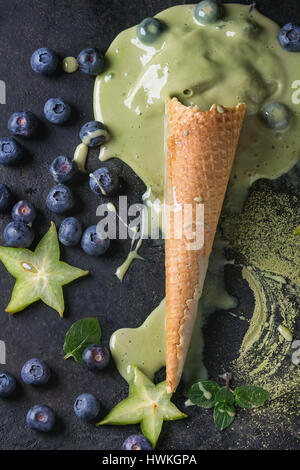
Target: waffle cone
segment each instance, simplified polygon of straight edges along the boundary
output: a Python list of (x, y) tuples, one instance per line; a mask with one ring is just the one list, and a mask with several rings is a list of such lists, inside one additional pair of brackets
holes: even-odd
[[(165, 189), (165, 207), (175, 208), (175, 212), (169, 211), (169, 219), (165, 221), (166, 241), (166, 370), (168, 392), (175, 391), (180, 380), (189, 346), (197, 311), (198, 303), (202, 291), (214, 238), (237, 146), (246, 108), (244, 103), (231, 108), (225, 108), (214, 104), (210, 110), (202, 112), (196, 107), (185, 107), (175, 98), (167, 99), (166, 106), (165, 130), (166, 162)], [(202, 231), (203, 240), (193, 244), (185, 234), (186, 227), (184, 216), (181, 221), (176, 214), (176, 206), (189, 204), (192, 212), (192, 231)], [(200, 221), (196, 211), (200, 204), (203, 213)], [(184, 236), (175, 235), (179, 228), (183, 232)]]

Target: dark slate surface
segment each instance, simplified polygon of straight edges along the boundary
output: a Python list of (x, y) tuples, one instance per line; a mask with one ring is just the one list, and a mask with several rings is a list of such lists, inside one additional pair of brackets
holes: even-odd
[[(140, 253), (148, 259), (146, 263), (136, 261), (121, 284), (113, 273), (127, 253), (129, 246), (125, 241), (116, 242), (102, 259), (93, 259), (83, 254), (79, 248), (62, 248), (62, 256), (65, 261), (90, 271), (90, 276), (65, 289), (66, 310), (64, 320), (60, 319), (57, 313), (39, 302), (13, 317), (4, 312), (14, 283), (13, 278), (0, 265), (0, 339), (5, 341), (7, 346), (7, 367), (19, 380), (22, 364), (31, 357), (40, 357), (48, 362), (54, 372), (51, 384), (43, 390), (19, 384), (18, 391), (13, 399), (0, 402), (0, 449), (119, 449), (125, 437), (139, 428), (134, 426), (95, 428), (93, 424), (85, 424), (76, 419), (72, 409), (73, 402), (78, 394), (89, 391), (99, 397), (102, 407), (102, 417), (113, 406), (127, 395), (127, 386), (113, 365), (103, 373), (93, 374), (71, 360), (63, 361), (62, 347), (66, 331), (75, 320), (87, 316), (98, 316), (103, 330), (103, 341), (107, 344), (113, 331), (124, 326), (137, 327), (164, 296), (164, 251), (145, 243)], [(133, 1), (109, 0), (29, 0), (0, 0), (0, 80), (5, 80), (7, 87), (7, 105), (0, 105), (0, 135), (7, 135), (7, 121), (10, 114), (17, 110), (33, 110), (43, 122), (38, 139), (24, 142), (28, 155), (23, 165), (7, 169), (0, 167), (0, 180), (12, 188), (16, 199), (29, 198), (39, 210), (39, 217), (34, 226), (37, 240), (44, 234), (53, 219), (58, 226), (63, 217), (50, 214), (45, 205), (46, 196), (52, 184), (48, 171), (49, 164), (55, 156), (63, 154), (71, 156), (75, 147), (79, 142), (78, 133), (81, 125), (92, 118), (92, 96), (94, 80), (80, 73), (70, 75), (61, 73), (53, 78), (45, 78), (33, 73), (29, 65), (30, 54), (38, 47), (49, 46), (62, 56), (75, 55), (84, 47), (97, 46), (104, 52), (117, 34), (122, 30), (137, 23), (144, 17), (152, 15), (178, 2), (163, 0)], [(270, 429), (267, 438), (253, 426), (245, 412), (227, 432), (219, 433), (213, 425), (211, 413), (190, 408), (190, 420), (164, 424), (158, 447), (164, 449), (295, 448), (295, 438)], [(46, 403), (54, 408), (59, 418), (55, 431), (49, 435), (36, 434), (25, 426), (26, 411), (36, 403)], [(86, 177), (81, 176), (72, 184), (78, 203), (74, 212), (86, 227), (97, 222), (95, 211), (99, 199), (89, 191)], [(42, 113), (44, 101), (53, 96), (63, 96), (74, 108), (72, 122), (62, 127), (56, 127), (46, 123)], [(260, 10), (281, 24), (292, 20), (300, 22), (299, 0), (262, 0), (257, 2)], [(110, 161), (108, 165), (116, 165), (119, 169), (129, 202), (138, 202), (145, 188), (142, 182), (127, 168), (119, 163)], [(252, 310), (252, 297), (236, 270), (230, 270), (229, 285), (239, 281), (235, 293), (239, 296), (243, 312)], [(224, 362), (237, 350), (243, 331), (237, 331), (233, 339), (226, 341), (226, 335), (222, 335), (225, 344), (218, 345), (226, 351)], [(211, 345), (219, 337), (216, 325), (224, 329), (224, 317), (216, 314), (213, 328), (207, 328), (207, 343)], [(92, 170), (98, 168), (97, 151), (90, 153), (88, 167)], [(3, 244), (2, 232), (10, 216), (0, 215), (0, 243)], [(213, 364), (214, 349), (208, 347), (208, 363)], [(174, 400), (181, 406), (184, 399), (179, 394)]]

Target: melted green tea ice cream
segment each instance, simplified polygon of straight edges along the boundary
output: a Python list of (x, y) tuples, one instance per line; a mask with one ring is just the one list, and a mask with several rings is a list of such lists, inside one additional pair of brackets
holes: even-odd
[[(247, 114), (233, 170), (228, 201), (233, 206), (240, 206), (250, 184), (260, 177), (275, 177), (293, 165), (298, 155), (297, 130), (300, 121), (299, 106), (292, 103), (293, 83), (300, 78), (300, 61), (292, 54), (282, 49), (277, 40), (279, 26), (255, 10), (249, 15), (249, 6), (230, 4), (224, 6), (224, 17), (213, 24), (199, 25), (194, 18), (194, 5), (175, 6), (155, 16), (166, 26), (157, 41), (149, 45), (144, 44), (137, 39), (135, 27), (123, 31), (112, 43), (106, 55), (107, 70), (97, 77), (94, 92), (94, 106), (95, 118), (105, 123), (111, 134), (110, 142), (102, 147), (100, 158), (104, 160), (117, 156), (130, 166), (152, 191), (152, 196), (162, 199), (164, 182), (164, 105), (166, 96), (176, 96), (186, 105), (198, 105), (201, 110), (209, 109), (215, 102), (229, 107), (241, 102), (247, 103)], [(274, 101), (283, 103), (291, 110), (292, 118), (288, 129), (276, 132), (267, 128), (260, 116), (261, 106)]]
[[(174, 6), (155, 16), (164, 26), (156, 41), (146, 44), (136, 37), (136, 27), (123, 31), (112, 43), (106, 55), (106, 70), (96, 78), (94, 93), (94, 118), (104, 123), (110, 134), (110, 140), (101, 148), (100, 157), (102, 161), (115, 157), (119, 158), (131, 167), (147, 186), (147, 199), (163, 201), (164, 175), (164, 110), (166, 97), (175, 96), (186, 105), (198, 105), (202, 111), (208, 109), (215, 103), (230, 107), (242, 102), (247, 103), (247, 111), (221, 218), (222, 222), (216, 237), (208, 272), (199, 306), (198, 322), (195, 327), (189, 356), (185, 368), (184, 377), (189, 383), (205, 375), (202, 362), (201, 318), (218, 308), (231, 309), (236, 303), (226, 292), (223, 280), (223, 272), (225, 263), (224, 246), (232, 241), (239, 215), (251, 184), (259, 178), (275, 178), (292, 168), (299, 156), (300, 150), (299, 136), (300, 108), (299, 100), (294, 99), (300, 74), (299, 53), (289, 53), (281, 48), (277, 39), (279, 26), (255, 10), (249, 13), (249, 5), (227, 4), (223, 6), (223, 16), (214, 23), (200, 24), (194, 18), (195, 5)], [(111, 339), (112, 352), (120, 372), (126, 379), (126, 367), (133, 359), (151, 378), (162, 363), (160, 354), (148, 355), (145, 363), (145, 350), (150, 351), (154, 341), (156, 351), (164, 351), (164, 304), (162, 303), (139, 329), (123, 329), (116, 332)], [(149, 328), (145, 336), (145, 325)]]

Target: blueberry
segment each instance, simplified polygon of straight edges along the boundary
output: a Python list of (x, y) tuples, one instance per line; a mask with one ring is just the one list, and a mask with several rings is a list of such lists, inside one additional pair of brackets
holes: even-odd
[(10, 132), (15, 135), (22, 137), (32, 137), (35, 133), (38, 126), (38, 120), (36, 116), (32, 112), (28, 111), (20, 111), (12, 114), (9, 119), (8, 124), (8, 128)]
[(12, 203), (12, 198), (13, 200), (12, 194), (9, 188), (5, 185), (4, 184), (0, 184), (0, 212), (8, 210)]
[(2, 164), (6, 166), (13, 164), (21, 159), (23, 152), (22, 148), (17, 141), (10, 137), (5, 137), (7, 138), (1, 138), (0, 141), (0, 164)]
[(9, 223), (5, 228), (3, 234), (6, 244), (10, 246), (21, 248), (29, 248), (32, 243), (34, 239), (34, 233), (31, 227), (30, 227), (23, 222), (18, 222), (14, 221)]
[(282, 130), (288, 127), (290, 121), (291, 115), (289, 109), (283, 104), (279, 102), (272, 102), (265, 105), (261, 110), (261, 116), (267, 128), (278, 131), (278, 130)]
[(78, 65), (80, 71), (91, 76), (95, 76), (102, 72), (104, 67), (104, 57), (98, 49), (94, 48), (87, 48), (82, 50), (79, 54), (77, 58)]
[(106, 129), (102, 123), (98, 121), (90, 121), (83, 125), (80, 131), (80, 138), (84, 144), (85, 144), (89, 147), (96, 147), (102, 145), (106, 141), (108, 137), (108, 133)]
[(29, 410), (27, 414), (26, 421), (29, 427), (34, 430), (42, 432), (48, 432), (52, 430), (54, 426), (55, 422), (55, 414), (53, 410), (49, 406), (41, 404), (43, 405), (35, 405)]
[(69, 210), (73, 207), (74, 203), (72, 192), (66, 185), (62, 184), (58, 184), (51, 189), (47, 197), (46, 203), (49, 210), (53, 212), (58, 214), (63, 213)]
[(117, 173), (113, 170), (106, 167), (102, 167), (90, 174), (90, 178), (89, 182), (90, 188), (93, 192), (99, 195), (104, 195), (106, 196), (115, 193), (118, 188), (119, 183), (119, 179)]
[(300, 26), (296, 24), (292, 23), (289, 23), (284, 26), (281, 29), (278, 36), (279, 41), (282, 48), (290, 52), (299, 52), (300, 50)]
[(98, 400), (93, 395), (88, 393), (80, 394), (76, 399), (74, 403), (74, 410), (77, 417), (85, 421), (90, 421), (96, 418), (100, 410), (100, 406)]
[(104, 254), (107, 250), (109, 248), (110, 242), (109, 238), (105, 238), (100, 236), (97, 232), (97, 226), (91, 226), (85, 230), (83, 234), (81, 242), (81, 246), (85, 253), (92, 256), (98, 256)]
[(70, 105), (60, 98), (51, 98), (44, 104), (44, 115), (48, 121), (54, 124), (62, 124), (66, 122), (70, 117), (71, 113), (71, 109)]
[(32, 69), (36, 72), (40, 74), (47, 75), (52, 75), (56, 71), (58, 64), (58, 57), (55, 52), (50, 49), (46, 48), (39, 48), (32, 54), (30, 62)]
[(12, 395), (12, 394), (16, 388), (16, 379), (9, 373), (5, 371), (0, 371), (0, 398), (6, 398)]
[(77, 245), (80, 241), (82, 234), (82, 228), (80, 223), (77, 219), (73, 217), (69, 217), (69, 218), (64, 219), (59, 229), (59, 239), (62, 244), (66, 246), (73, 246)]
[(194, 16), (195, 14), (195, 18), (199, 23), (204, 24), (214, 23), (219, 19), (222, 17), (222, 7), (216, 2), (218, 1), (210, 0), (203, 0), (196, 5)]
[(141, 23), (137, 25), (136, 32), (138, 38), (142, 43), (147, 44), (151, 44), (156, 41), (162, 32), (163, 30), (163, 26), (161, 22), (157, 19), (155, 18), (149, 17), (144, 19)]
[(57, 156), (53, 161), (50, 167), (50, 173), (53, 178), (57, 183), (61, 183), (66, 182), (72, 179), (72, 178), (75, 174), (77, 170), (75, 163), (67, 157), (65, 156)]
[(122, 446), (122, 450), (151, 450), (153, 449), (152, 445), (148, 439), (144, 436), (141, 434), (137, 434), (139, 435), (132, 435), (127, 438), (124, 442)]
[(36, 210), (34, 206), (31, 202), (24, 200), (22, 200), (15, 204), (12, 210), (12, 216), (13, 220), (23, 222), (27, 224), (28, 224), (34, 221), (37, 215)]
[(105, 346), (99, 345), (94, 345), (96, 344), (89, 346), (84, 350), (82, 357), (83, 360), (89, 369), (100, 370), (104, 369), (108, 364), (110, 359), (110, 355), (108, 350)]
[(24, 383), (34, 385), (44, 385), (48, 383), (51, 375), (50, 368), (45, 361), (34, 358), (27, 361), (23, 366), (21, 372), (21, 376)]

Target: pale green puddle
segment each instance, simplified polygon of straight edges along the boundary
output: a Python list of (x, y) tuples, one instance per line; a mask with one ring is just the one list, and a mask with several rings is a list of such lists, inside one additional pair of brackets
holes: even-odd
[[(234, 307), (234, 300), (226, 293), (223, 281), (224, 258), (223, 251), (226, 240), (230, 239), (249, 188), (253, 182), (262, 177), (275, 178), (291, 168), (299, 157), (300, 100), (295, 99), (300, 75), (299, 53), (288, 53), (281, 48), (277, 40), (279, 26), (255, 10), (249, 15), (249, 5), (225, 4), (225, 17), (215, 24), (202, 26), (196, 23), (193, 16), (194, 5), (175, 6), (156, 15), (166, 24), (165, 30), (155, 45), (147, 46), (137, 40), (134, 27), (124, 31), (113, 41), (106, 55), (107, 69), (97, 77), (94, 92), (94, 107), (95, 119), (104, 122), (110, 134), (110, 140), (101, 150), (100, 157), (102, 161), (115, 157), (119, 158), (131, 167), (147, 186), (150, 197), (143, 202), (158, 203), (163, 200), (164, 172), (164, 104), (166, 96), (176, 96), (186, 105), (197, 105), (204, 111), (216, 103), (225, 106), (233, 106), (240, 102), (247, 103), (247, 112), (222, 214), (226, 216), (223, 226), (223, 240), (220, 229), (216, 238), (202, 297), (199, 306), (199, 313), (183, 378), (189, 382), (206, 375), (202, 360), (201, 322), (206, 315), (218, 308), (226, 309)], [(164, 322), (165, 311), (162, 303), (139, 329), (122, 329), (113, 334), (111, 341), (112, 353), (121, 374), (126, 378), (126, 367), (133, 360), (151, 377), (164, 363), (159, 352), (164, 350), (164, 331), (161, 327)], [(259, 111), (264, 104), (273, 101), (280, 101), (288, 106), (293, 115), (289, 128), (284, 132), (269, 131), (260, 120)], [(146, 355), (154, 349), (157, 353)]]

